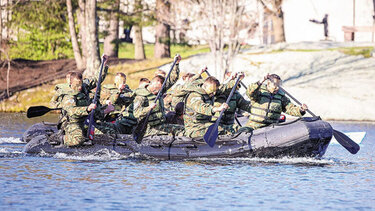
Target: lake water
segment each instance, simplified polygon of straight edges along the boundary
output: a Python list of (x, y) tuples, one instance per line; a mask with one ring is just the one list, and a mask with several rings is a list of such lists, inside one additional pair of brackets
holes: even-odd
[(226, 159), (183, 161), (138, 160), (124, 157), (109, 151), (83, 157), (74, 157), (59, 153), (53, 157), (23, 155), (22, 150), (24, 144), (19, 140), (23, 132), (33, 123), (41, 121), (54, 121), (57, 117), (53, 115), (31, 120), (26, 119), (24, 114), (0, 114), (0, 210), (54, 210), (58, 209), (79, 210), (101, 210), (105, 209), (136, 210), (144, 209), (151, 210), (271, 210), (375, 210), (375, 124), (331, 122), (335, 129), (344, 132), (367, 131), (366, 136), (360, 145), (361, 149), (356, 155), (352, 155), (339, 145), (330, 145), (323, 159), (302, 158), (264, 159), (257, 158), (247, 159)]

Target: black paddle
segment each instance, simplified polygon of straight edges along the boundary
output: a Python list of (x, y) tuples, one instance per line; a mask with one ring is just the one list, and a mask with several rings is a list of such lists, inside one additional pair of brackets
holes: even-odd
[[(100, 92), (101, 85), (102, 79), (102, 73), (105, 61), (108, 59), (103, 55), (99, 73), (99, 75), (97, 83), (96, 90), (93, 101), (92, 102), (93, 104), (97, 104), (98, 99)], [(92, 109), (88, 117), (89, 121), (89, 123), (87, 133), (87, 137), (91, 140), (95, 139), (94, 138), (95, 129), (94, 124), (94, 117), (95, 109)]]
[[(149, 117), (152, 111), (152, 108), (146, 115), (138, 124), (135, 129), (133, 133), (133, 138), (136, 142), (136, 143), (140, 144), (145, 134), (147, 127), (146, 128), (148, 121)], [(158, 93), (154, 101), (154, 103), (158, 103), (157, 102), (162, 95), (163, 93), (164, 88), (168, 79), (169, 79), (171, 73), (178, 59), (179, 55), (177, 54), (169, 72), (163, 83), (161, 88)]]
[[(235, 119), (237, 123), (241, 128), (242, 126), (242, 125), (238, 119), (236, 115), (235, 118)], [(211, 76), (207, 69), (207, 66), (205, 70), (205, 71), (208, 76)], [(240, 84), (241, 82), (241, 86), (243, 84), (241, 80)]]
[(27, 118), (31, 118), (41, 116), (49, 112), (49, 111), (56, 110), (61, 110), (61, 108), (49, 108), (45, 106), (31, 106), (33, 107), (29, 107), (27, 111)]
[[(347, 136), (341, 132), (334, 129), (333, 130), (333, 134), (337, 141), (346, 149), (352, 154), (356, 154), (360, 149), (360, 146), (352, 140)], [(280, 86), (279, 85), (280, 90), (284, 92), (298, 104), (301, 106), (302, 104), (295, 98), (284, 89)], [(317, 116), (308, 109), (306, 111), (314, 117), (316, 117)]]
[[(225, 111), (226, 110), (222, 110), (218, 118), (215, 123), (210, 126), (203, 137), (206, 143), (211, 147), (213, 147), (214, 146), (218, 136), (218, 127), (221, 119)], [(226, 101), (226, 104), (230, 104), (229, 103), (235, 91), (240, 80), (240, 76), (237, 76), (237, 79), (235, 84), (230, 93)]]

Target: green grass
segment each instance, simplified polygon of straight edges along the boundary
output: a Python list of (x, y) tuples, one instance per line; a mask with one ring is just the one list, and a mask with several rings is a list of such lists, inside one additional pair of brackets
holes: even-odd
[(374, 47), (348, 47), (346, 48), (342, 48), (334, 49), (348, 55), (358, 56), (356, 55), (361, 55), (365, 57), (366, 58), (370, 58), (371, 56), (371, 52), (373, 51)]
[(371, 52), (373, 51), (374, 47), (340, 47), (340, 48), (320, 49), (283, 49), (273, 50), (269, 52), (263, 53), (247, 53), (248, 55), (267, 54), (271, 54), (285, 52), (309, 52), (328, 51), (338, 51), (345, 54), (354, 56), (361, 55), (365, 57), (366, 58), (370, 58), (371, 56)]
[[(210, 51), (209, 47), (204, 45), (197, 46), (193, 46), (183, 45), (174, 44), (172, 45), (171, 46), (171, 57), (178, 53), (184, 58), (189, 57), (189, 56), (201, 53), (205, 53)], [(134, 44), (126, 43), (121, 43), (119, 47), (119, 58), (123, 58), (134, 59)], [(145, 44), (144, 47), (145, 49), (146, 59), (149, 59), (154, 57), (154, 44)], [(103, 52), (103, 44), (100, 44), (100, 51)]]

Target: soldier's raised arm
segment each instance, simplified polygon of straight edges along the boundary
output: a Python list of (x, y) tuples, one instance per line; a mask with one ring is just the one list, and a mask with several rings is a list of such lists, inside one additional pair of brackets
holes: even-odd
[(179, 77), (180, 70), (179, 67), (179, 63), (181, 60), (181, 55), (180, 57), (179, 55), (174, 58), (177, 59), (176, 63), (170, 75), (170, 76), (167, 81), (164, 89), (164, 92), (171, 88), (177, 81)]
[[(91, 90), (95, 88), (96, 88), (98, 80), (99, 80), (99, 69), (97, 73), (96, 73), (92, 76), (83, 80), (83, 88), (86, 93)], [(108, 56), (105, 55), (102, 57), (106, 57), (106, 59), (103, 65), (104, 65), (104, 69), (101, 77), (101, 79), (102, 84), (108, 74), (108, 70), (109, 68), (107, 64), (108, 62)]]
[(259, 81), (255, 83), (250, 84), (247, 89), (246, 91), (246, 95), (247, 95), (249, 99), (254, 100), (258, 98), (260, 93), (259, 90), (263, 83), (268, 79), (269, 75), (268, 73), (263, 79), (262, 81)]

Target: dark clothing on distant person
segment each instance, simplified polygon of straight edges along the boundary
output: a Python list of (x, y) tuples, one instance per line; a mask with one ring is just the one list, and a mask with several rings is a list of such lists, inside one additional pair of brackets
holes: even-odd
[(327, 40), (328, 38), (328, 15), (326, 14), (322, 20), (321, 22), (314, 19), (312, 19), (309, 21), (319, 24), (323, 24), (324, 26), (324, 35)]

